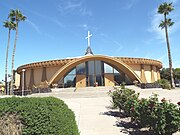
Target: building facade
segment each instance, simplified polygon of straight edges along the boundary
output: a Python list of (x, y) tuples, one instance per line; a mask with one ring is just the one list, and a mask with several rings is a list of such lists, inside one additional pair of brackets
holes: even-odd
[(159, 72), (162, 67), (162, 63), (159, 61), (150, 59), (138, 58), (114, 57), (99, 55), (93, 55), (87, 53), (86, 55), (81, 57), (68, 59), (55, 60), (39, 62), (27, 64), (22, 66), (18, 67), (17, 72), (20, 76), (20, 81), (19, 87), (21, 88), (23, 82), (25, 89), (32, 89), (33, 87), (37, 87), (46, 82), (50, 86), (65, 87), (63, 88), (72, 87), (80, 87), (103, 86), (114, 86), (120, 84), (124, 82), (127, 84), (133, 84), (133, 81), (137, 81), (140, 83), (151, 83), (157, 81), (160, 77), (160, 72)]
[(88, 36), (85, 38), (88, 39), (88, 46), (86, 50), (85, 55), (77, 58), (66, 59), (46, 61), (27, 64), (21, 66), (17, 68), (17, 72), (20, 77), (16, 80), (21, 80), (16, 85), (21, 89), (23, 85), (23, 89), (31, 89), (34, 87), (39, 87), (43, 85), (54, 87), (55, 86), (60, 88), (75, 87), (81, 87), (104, 86), (112, 86), (119, 85), (124, 82), (127, 84), (133, 84), (134, 81), (141, 83), (152, 83), (160, 79), (160, 72), (159, 72), (162, 67), (162, 63), (159, 61), (150, 59), (138, 58), (114, 57), (107, 56), (101, 55), (94, 55), (91, 49), (90, 44), (90, 38), (92, 35), (88, 30)]

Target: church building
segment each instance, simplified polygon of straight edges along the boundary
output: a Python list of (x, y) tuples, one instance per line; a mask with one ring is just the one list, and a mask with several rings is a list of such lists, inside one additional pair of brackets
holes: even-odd
[(72, 58), (55, 60), (45, 61), (27, 64), (21, 66), (17, 68), (17, 72), (20, 76), (20, 80), (18, 85), (21, 90), (22, 86), (26, 89), (32, 89), (33, 87), (37, 87), (43, 83), (45, 83), (51, 87), (55, 86), (61, 88), (74, 87), (79, 88), (77, 87), (112, 86), (119, 85), (124, 82), (127, 84), (133, 84), (134, 81), (141, 83), (152, 83), (160, 79), (160, 70), (162, 67), (162, 63), (159, 61), (150, 59), (140, 58), (119, 57), (115, 57), (102, 55), (95, 55), (91, 49), (90, 44), (90, 38), (92, 35), (88, 30), (88, 37), (87, 35), (88, 42), (88, 46), (84, 56)]

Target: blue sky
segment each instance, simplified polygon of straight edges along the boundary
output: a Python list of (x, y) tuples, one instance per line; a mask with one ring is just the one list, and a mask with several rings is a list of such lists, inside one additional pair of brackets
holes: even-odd
[[(7, 37), (8, 31), (2, 26), (5, 19), (6, 21), (10, 9), (20, 9), (23, 14), (27, 17), (27, 21), (19, 23), (19, 35), (17, 43), (17, 48), (15, 58), (15, 68), (27, 63), (71, 57), (83, 56), (87, 47), (87, 41), (85, 38), (87, 35), (87, 31), (90, 30), (92, 34), (91, 43), (91, 47), (94, 54), (100, 54), (112, 56), (149, 58), (162, 61), (164, 67), (168, 67), (168, 61), (164, 30), (161, 30), (158, 26), (163, 16), (156, 13), (159, 5), (166, 1), (164, 0), (89, 0), (12, 0), (1, 0), (0, 3), (1, 10), (0, 11), (0, 49), (0, 80), (4, 79), (5, 56), (7, 41)], [(180, 2), (177, 0), (166, 0), (168, 2), (174, 2), (175, 10), (168, 16), (171, 17), (175, 23), (169, 31), (172, 55), (173, 63), (173, 67), (180, 67), (180, 44)], [(15, 32), (12, 32), (11, 45), (9, 55), (9, 74), (11, 67), (11, 58)]]

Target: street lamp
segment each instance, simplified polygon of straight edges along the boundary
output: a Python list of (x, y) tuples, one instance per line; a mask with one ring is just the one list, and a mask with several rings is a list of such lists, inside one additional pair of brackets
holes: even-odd
[(24, 81), (25, 77), (25, 69), (22, 69), (22, 96), (24, 96), (24, 85), (25, 79)]
[(11, 76), (9, 73), (8, 75), (7, 78), (8, 76), (7, 81), (7, 87), (8, 93), (10, 96), (10, 88)]

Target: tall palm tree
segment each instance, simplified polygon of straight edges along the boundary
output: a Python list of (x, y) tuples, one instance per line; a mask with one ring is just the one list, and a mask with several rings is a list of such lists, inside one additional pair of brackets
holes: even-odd
[(14, 77), (14, 60), (16, 48), (16, 46), (18, 35), (18, 26), (20, 21), (25, 21), (26, 20), (26, 16), (24, 16), (20, 10), (16, 9), (17, 10), (11, 10), (9, 14), (8, 18), (15, 22), (16, 26), (15, 28), (16, 32), (14, 43), (14, 46), (12, 56), (12, 62), (11, 77), (11, 92), (13, 92)]
[(6, 51), (6, 57), (5, 72), (5, 86), (6, 96), (8, 94), (7, 83), (7, 75), (8, 61), (8, 55), (10, 43), (10, 38), (11, 30), (15, 30), (15, 23), (11, 21), (5, 20), (7, 21), (5, 21), (3, 26), (6, 28), (8, 28), (8, 41)]
[(170, 47), (169, 39), (168, 34), (168, 27), (172, 26), (174, 23), (175, 22), (172, 22), (170, 18), (167, 18), (167, 16), (170, 12), (174, 10), (174, 8), (172, 4), (173, 3), (168, 3), (164, 2), (166, 3), (161, 4), (158, 9), (158, 13), (161, 14), (165, 15), (164, 16), (164, 20), (162, 21), (161, 22), (159, 26), (160, 27), (162, 28), (160, 29), (165, 29), (166, 39), (168, 52), (169, 64), (170, 73), (171, 79), (171, 87), (174, 88), (175, 88), (173, 73), (172, 66), (172, 61)]

